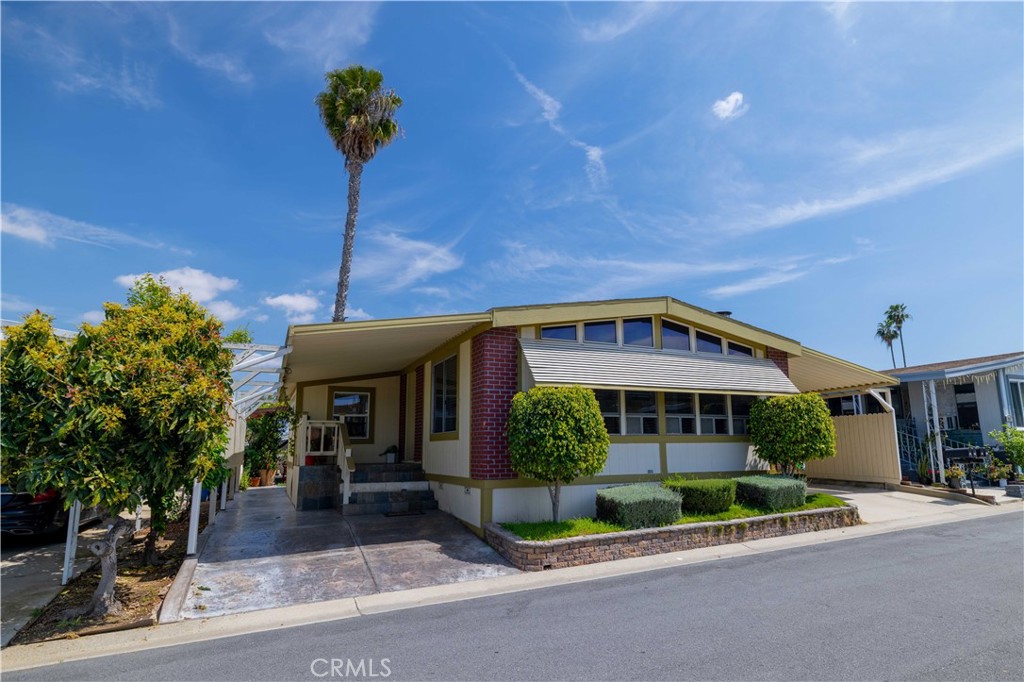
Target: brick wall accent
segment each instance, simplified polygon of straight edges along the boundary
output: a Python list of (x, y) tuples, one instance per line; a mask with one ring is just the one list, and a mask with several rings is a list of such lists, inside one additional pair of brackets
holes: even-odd
[(485, 540), (515, 566), (523, 571), (536, 571), (595, 563), (612, 560), (651, 555), (835, 528), (857, 525), (861, 522), (857, 508), (850, 506), (759, 517), (723, 522), (710, 522), (658, 528), (633, 530), (548, 541), (525, 541), (495, 523), (484, 524)]
[(414, 413), (414, 433), (413, 456), (414, 461), (422, 461), (423, 455), (424, 413), (424, 395), (425, 365), (421, 365), (416, 369), (415, 380)]
[(512, 398), (518, 389), (518, 352), (516, 328), (512, 327), (500, 327), (491, 329), (473, 338), (471, 344), (471, 415), (470, 476), (474, 479), (504, 479), (515, 478), (516, 474), (511, 468), (504, 431)]
[(403, 460), (407, 457), (406, 450), (406, 430), (407, 408), (407, 374), (402, 374), (400, 378), (399, 404), (398, 419), (398, 448), (400, 456)]
[(789, 376), (788, 354), (784, 351), (768, 347), (766, 349), (766, 357), (775, 363), (788, 378)]

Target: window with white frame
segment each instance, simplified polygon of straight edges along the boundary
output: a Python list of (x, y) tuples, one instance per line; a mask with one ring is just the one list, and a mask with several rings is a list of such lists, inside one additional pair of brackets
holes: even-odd
[(623, 345), (653, 347), (654, 343), (653, 334), (653, 322), (652, 318), (647, 317), (643, 318), (623, 319)]
[(753, 357), (754, 353), (753, 348), (729, 340), (728, 345), (728, 354), (731, 355)]
[(732, 427), (732, 435), (744, 435), (749, 433), (749, 418), (751, 406), (757, 400), (757, 396), (741, 395), (733, 395), (729, 397), (731, 401)]
[(677, 435), (696, 434), (696, 418), (694, 406), (694, 395), (690, 393), (665, 393), (666, 434)]
[(1010, 401), (1015, 427), (1024, 427), (1024, 380), (1010, 380), (1009, 385)]
[(621, 435), (621, 430), (620, 422), (621, 416), (620, 409), (619, 390), (613, 390), (595, 389), (594, 394), (598, 401), (605, 425), (607, 431), (609, 435)]
[(705, 435), (729, 435), (727, 403), (727, 395), (703, 394), (698, 395), (698, 402), (700, 417), (700, 434)]
[(577, 341), (577, 329), (575, 324), (567, 325), (547, 326), (541, 328), (541, 339), (547, 339), (573, 341)]
[(584, 341), (587, 342), (617, 344), (616, 322), (613, 320), (606, 321), (596, 321), (584, 323)]
[(370, 436), (370, 396), (368, 392), (355, 391), (335, 390), (332, 397), (332, 418), (345, 423), (351, 440), (368, 440)]
[(661, 325), (662, 349), (688, 351), (691, 349), (690, 342), (690, 330), (688, 326), (667, 320), (663, 319)]
[(445, 360), (434, 365), (432, 369), (433, 377), (433, 406), (432, 433), (451, 433), (457, 431), (457, 356), (453, 355)]
[(658, 435), (658, 414), (656, 393), (647, 391), (625, 391), (625, 399), (626, 435)]
[(697, 352), (708, 353), (714, 353), (721, 354), (723, 349), (723, 343), (722, 338), (699, 330), (696, 333), (696, 348)]

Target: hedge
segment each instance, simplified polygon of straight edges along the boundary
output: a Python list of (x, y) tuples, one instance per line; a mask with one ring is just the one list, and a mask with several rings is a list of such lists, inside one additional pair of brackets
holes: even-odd
[(666, 526), (675, 523), (681, 517), (681, 507), (680, 498), (676, 493), (656, 485), (635, 484), (598, 490), (596, 494), (597, 519), (631, 529)]
[(712, 514), (726, 511), (735, 503), (737, 482), (730, 479), (704, 479), (696, 480), (670, 479), (663, 482), (663, 486), (681, 496), (681, 508), (683, 512), (699, 514), (707, 513)]
[(806, 500), (806, 482), (792, 478), (777, 476), (749, 476), (735, 479), (737, 485), (736, 494), (739, 500), (760, 508), (776, 511), (798, 507), (804, 504)]

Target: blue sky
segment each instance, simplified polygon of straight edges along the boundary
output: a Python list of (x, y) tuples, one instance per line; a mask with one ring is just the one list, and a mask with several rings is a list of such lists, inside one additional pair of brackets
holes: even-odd
[(261, 343), (283, 343), (288, 322), (329, 321), (340, 255), (347, 186), (342, 159), (329, 142), (312, 103), (327, 69), (358, 63), (380, 69), (405, 102), (398, 115), (405, 135), (365, 167), (349, 313), (355, 319), (476, 311), (503, 305), (670, 295), (791, 337), (807, 345), (875, 368), (889, 365), (889, 353), (872, 335), (888, 304), (903, 302), (915, 317), (904, 330), (910, 364), (1018, 350), (1024, 345), (1024, 227), (1022, 11), (1021, 4), (542, 4), (538, 3), (446, 4), (86, 4), (2, 3), (2, 317), (10, 320), (39, 307), (68, 329), (97, 316), (105, 300), (122, 301), (133, 274), (157, 272), (190, 291), (232, 327), (247, 324)]

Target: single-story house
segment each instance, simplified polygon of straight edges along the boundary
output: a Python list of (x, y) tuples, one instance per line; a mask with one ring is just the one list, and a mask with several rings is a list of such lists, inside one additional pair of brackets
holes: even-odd
[(1024, 428), (1024, 351), (948, 361), (883, 371), (900, 381), (899, 390), (894, 394), (897, 421), (901, 431), (922, 440), (931, 432), (941, 432), (946, 443), (955, 446), (993, 444), (990, 432), (1001, 428), (1004, 423)]
[(889, 388), (898, 382), (894, 378), (800, 345), (797, 341), (670, 297), (494, 308), (481, 313), (289, 326), (282, 393), (302, 418), (288, 477), (289, 497), (300, 507), (302, 468), (318, 465), (318, 454), (336, 455), (342, 438), (331, 426), (343, 420), (356, 469), (385, 461), (381, 454), (394, 445), (400, 461), (419, 463), (439, 506), (478, 532), (489, 521), (544, 519), (551, 513), (547, 489), (537, 481), (519, 478), (510, 466), (504, 430), (512, 395), (538, 385), (582, 385), (595, 390), (612, 441), (604, 471), (562, 489), (562, 515), (593, 515), (596, 489), (614, 484), (658, 480), (675, 473), (708, 476), (735, 475), (767, 468), (755, 455), (746, 434), (750, 406), (755, 397), (813, 391), (835, 399), (882, 406), (876, 410), (836, 416), (839, 458), (807, 466), (810, 477), (898, 484), (900, 473)]

